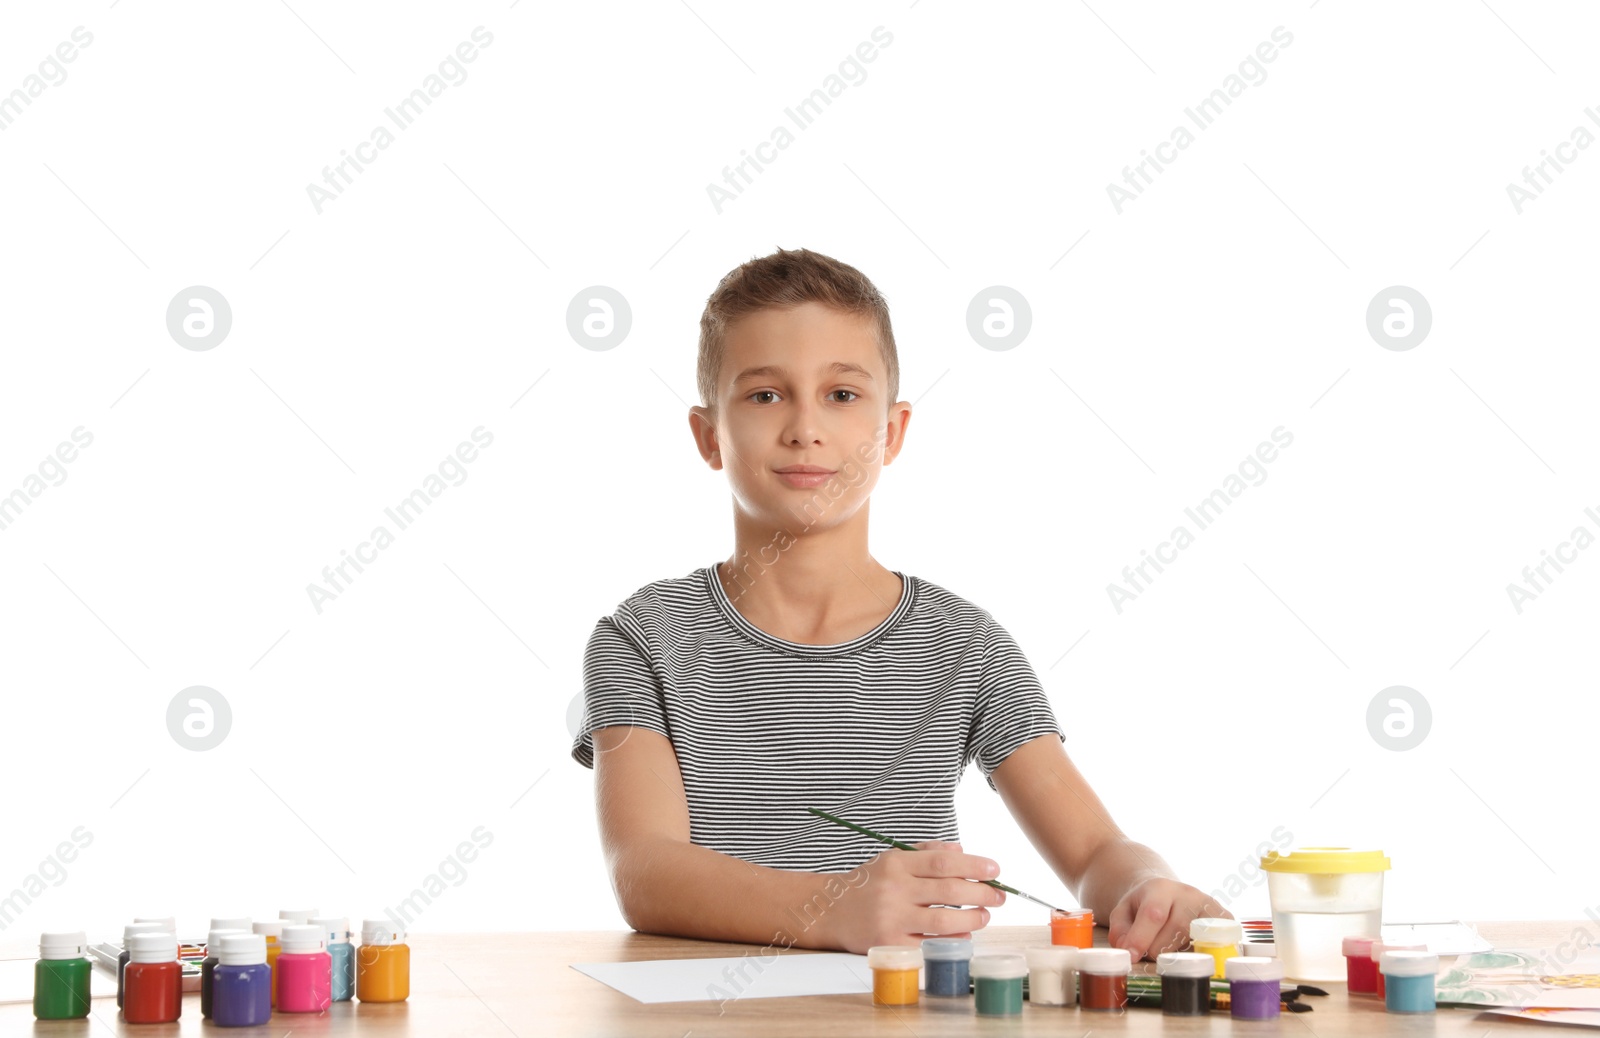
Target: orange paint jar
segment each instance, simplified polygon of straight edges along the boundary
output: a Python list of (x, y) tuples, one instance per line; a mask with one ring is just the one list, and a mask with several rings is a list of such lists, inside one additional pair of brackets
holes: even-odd
[(919, 995), (918, 978), (923, 962), (921, 947), (891, 946), (875, 946), (868, 949), (867, 962), (873, 973), (873, 1004), (887, 1006), (900, 1006), (917, 1004)]
[(1094, 922), (1092, 910), (1067, 911), (1063, 910), (1052, 910), (1050, 921), (1051, 943), (1057, 945), (1089, 948), (1093, 946), (1093, 932)]
[(361, 935), (362, 943), (356, 955), (356, 997), (362, 1002), (392, 1002), (405, 1001), (409, 995), (410, 952), (404, 931), (396, 929), (389, 919), (363, 919)]

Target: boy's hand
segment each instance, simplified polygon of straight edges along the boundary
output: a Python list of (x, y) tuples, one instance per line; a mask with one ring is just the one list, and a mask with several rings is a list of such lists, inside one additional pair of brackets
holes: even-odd
[(977, 880), (998, 878), (999, 865), (991, 859), (963, 853), (959, 842), (923, 842), (913, 851), (888, 849), (861, 867), (869, 874), (864, 883), (848, 891), (841, 900), (833, 931), (839, 947), (854, 953), (865, 953), (871, 946), (919, 944), (924, 936), (968, 937), (989, 923), (989, 913), (985, 907), (1003, 905), (1006, 894)]
[(1196, 917), (1232, 918), (1231, 914), (1217, 904), (1212, 898), (1193, 887), (1171, 879), (1153, 878), (1137, 884), (1116, 905), (1108, 922), (1108, 944), (1129, 950), (1135, 963), (1146, 957), (1153, 959), (1161, 952), (1182, 950), (1190, 946), (1189, 924)]

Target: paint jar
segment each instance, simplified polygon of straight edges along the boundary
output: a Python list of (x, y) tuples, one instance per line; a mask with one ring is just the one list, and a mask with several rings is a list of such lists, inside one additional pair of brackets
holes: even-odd
[(216, 930), (239, 931), (247, 933), (251, 932), (252, 917), (246, 916), (239, 916), (235, 917), (212, 917), (207, 930)]
[(1242, 955), (1246, 957), (1255, 957), (1272, 958), (1276, 957), (1276, 946), (1274, 942), (1246, 941), (1240, 946)]
[(1127, 981), (1131, 968), (1131, 954), (1127, 949), (1111, 948), (1087, 948), (1079, 951), (1077, 964), (1080, 1008), (1087, 1010), (1122, 1012), (1127, 1003)]
[[(291, 925), (280, 919), (259, 921), (252, 924), (252, 932), (265, 938), (265, 961), (269, 968), (275, 971), (277, 961), (281, 952), (281, 937), (285, 925)], [(276, 1009), (276, 986), (275, 981), (270, 988), (270, 999), (272, 1007)]]
[(1191, 920), (1190, 935), (1193, 952), (1211, 955), (1214, 960), (1213, 978), (1220, 979), (1224, 977), (1225, 962), (1228, 958), (1240, 955), (1239, 945), (1242, 939), (1242, 926), (1238, 921), (1225, 918), (1202, 917)]
[(175, 936), (167, 931), (135, 934), (130, 941), (130, 958), (125, 970), (125, 994), (122, 1017), (129, 1023), (161, 1023), (178, 1021), (182, 1006), (182, 968), (177, 956), (178, 948)]
[(406, 1000), (409, 995), (410, 950), (405, 941), (405, 931), (396, 929), (390, 919), (363, 919), (361, 931), (362, 946), (357, 951), (356, 997), (364, 1002), (393, 1002)]
[(1093, 914), (1091, 910), (1080, 910), (1072, 911), (1053, 909), (1050, 918), (1051, 943), (1055, 945), (1089, 948), (1093, 946)]
[(1439, 965), (1439, 955), (1419, 950), (1385, 950), (1380, 956), (1378, 965), (1381, 973), (1386, 976), (1385, 1008), (1388, 1012), (1401, 1013), (1431, 1012), (1435, 1010), (1435, 980)]
[(1375, 941), (1370, 948), (1370, 956), (1375, 974), (1375, 994), (1380, 998), (1384, 998), (1386, 994), (1386, 984), (1384, 975), (1379, 967), (1380, 955), (1386, 951), (1426, 951), (1428, 947), (1424, 944), (1391, 944)]
[(239, 928), (212, 928), (208, 933), (206, 944), (206, 955), (201, 964), (201, 1010), (203, 1018), (210, 1019), (213, 1011), (213, 992), (214, 970), (219, 961), (219, 953), (222, 937), (233, 934), (248, 933), (248, 920), (245, 920), (247, 926)]
[(1260, 868), (1267, 874), (1275, 941), (1288, 978), (1309, 981), (1338, 981), (1346, 979), (1346, 967), (1340, 953), (1343, 937), (1380, 933), (1384, 873), (1390, 869), (1390, 861), (1381, 851), (1331, 847), (1306, 847), (1286, 855), (1273, 851), (1260, 859)]
[(1210, 1013), (1211, 987), (1215, 963), (1211, 954), (1196, 952), (1163, 952), (1157, 956), (1157, 972), (1160, 977), (1162, 1015), (1186, 1016), (1205, 1015)]
[(929, 938), (922, 941), (925, 993), (930, 996), (968, 996), (971, 990), (969, 964), (973, 954), (973, 943), (970, 939), (952, 938)]
[(891, 945), (869, 947), (866, 961), (873, 974), (873, 1004), (887, 1006), (915, 1005), (918, 1001), (918, 979), (923, 960), (922, 948)]
[(1074, 974), (1081, 949), (1073, 946), (1032, 946), (1024, 950), (1028, 968), (1029, 1000), (1035, 1005), (1070, 1005), (1076, 1001), (1076, 984)]
[(284, 927), (281, 943), (281, 952), (273, 976), (277, 994), (277, 1008), (282, 1012), (320, 1012), (327, 1009), (331, 1001), (331, 957), (324, 947), (324, 938), (320, 926), (295, 924)]
[(163, 924), (159, 922), (136, 922), (124, 926), (122, 949), (118, 959), (118, 979), (117, 1004), (119, 1008), (123, 1007), (125, 999), (125, 979), (126, 967), (131, 955), (130, 951), (132, 938), (138, 934), (168, 932), (161, 929)]
[(970, 964), (970, 972), (974, 982), (976, 1012), (980, 1015), (995, 1016), (1014, 1015), (1022, 1013), (1023, 978), (1028, 974), (1027, 961), (1021, 953), (983, 953), (975, 955)]
[(286, 923), (303, 925), (308, 924), (319, 914), (319, 910), (315, 908), (308, 909), (280, 910), (279, 918)]
[(333, 1002), (350, 1000), (354, 996), (355, 980), (355, 957), (348, 917), (320, 917), (311, 920), (311, 924), (320, 928), (331, 963), (330, 997)]
[(1280, 959), (1238, 956), (1229, 958), (1225, 965), (1225, 978), (1229, 984), (1232, 1017), (1243, 1019), (1268, 1019), (1280, 1016), (1281, 982), (1285, 975), (1285, 967)]
[(1377, 989), (1377, 964), (1371, 953), (1372, 946), (1377, 942), (1377, 938), (1368, 936), (1350, 936), (1344, 938), (1340, 948), (1346, 960), (1347, 994), (1375, 994)]
[(36, 1019), (47, 1020), (84, 1018), (89, 1012), (91, 965), (87, 956), (88, 941), (84, 931), (42, 933), (39, 942), (40, 956), (35, 966), (34, 977), (33, 1011)]
[(266, 963), (265, 936), (255, 933), (223, 935), (218, 953), (219, 961), (213, 975), (213, 1023), (219, 1026), (254, 1026), (267, 1023), (271, 1015), (272, 970)]
[(164, 932), (176, 935), (175, 917), (168, 916), (166, 917), (134, 917), (133, 922), (158, 924), (160, 928), (152, 932)]

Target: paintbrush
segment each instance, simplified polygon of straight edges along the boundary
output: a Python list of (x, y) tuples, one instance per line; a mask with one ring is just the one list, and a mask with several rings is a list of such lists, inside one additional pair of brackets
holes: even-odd
[[(831, 822), (845, 827), (901, 850), (913, 851), (917, 848), (815, 808), (806, 808), (809, 812)], [(981, 882), (1003, 891), (1029, 900), (1054, 911), (1065, 911), (1025, 892), (996, 880), (982, 880)]]

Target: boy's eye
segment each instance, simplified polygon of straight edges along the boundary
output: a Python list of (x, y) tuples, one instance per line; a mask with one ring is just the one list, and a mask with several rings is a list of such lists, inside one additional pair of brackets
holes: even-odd
[[(767, 390), (762, 390), (751, 393), (747, 399), (753, 400), (759, 403), (763, 403), (768, 402), (760, 398), (767, 397), (776, 397), (776, 392)], [(840, 394), (846, 395), (849, 399), (840, 402), (848, 403), (860, 395), (850, 390), (839, 389), (831, 392), (830, 396), (836, 397)]]
[[(758, 391), (750, 395), (753, 398), (759, 398), (765, 396), (776, 396), (772, 391)], [(758, 401), (759, 402), (766, 402), (764, 401)]]
[(859, 395), (852, 391), (840, 389), (834, 391), (834, 394), (844, 394), (853, 399)]

